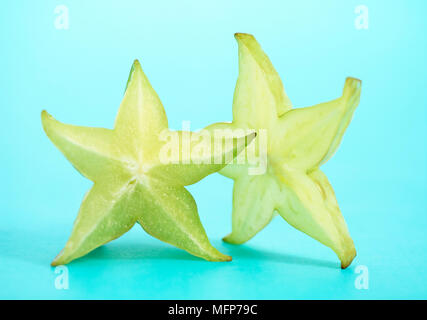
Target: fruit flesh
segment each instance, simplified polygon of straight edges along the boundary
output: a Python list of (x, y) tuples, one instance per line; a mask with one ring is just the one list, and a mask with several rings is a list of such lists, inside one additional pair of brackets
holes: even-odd
[[(197, 212), (197, 207), (193, 198), (184, 186), (198, 181), (204, 177), (223, 168), (227, 164), (198, 164), (198, 159), (193, 157), (184, 163), (171, 166), (163, 163), (158, 156), (164, 143), (158, 138), (162, 132), (169, 131), (166, 115), (160, 100), (142, 70), (139, 62), (135, 61), (132, 67), (125, 94), (116, 119), (114, 129), (92, 128), (64, 124), (56, 120), (45, 111), (42, 112), (42, 124), (47, 135), (56, 146), (82, 175), (94, 182), (93, 186), (84, 198), (70, 237), (64, 248), (51, 264), (54, 265), (65, 264), (124, 234), (137, 222), (151, 235), (201, 258), (211, 261), (228, 261), (232, 258), (221, 253), (210, 244)], [(244, 137), (234, 139), (230, 148), (218, 151), (223, 156), (227, 155), (236, 156), (256, 136), (252, 133)], [(177, 148), (182, 148), (180, 143)]]
[[(232, 231), (223, 241), (235, 244), (241, 244), (252, 238), (269, 223), (276, 211), (291, 225), (332, 249), (340, 259), (342, 268), (348, 267), (357, 253), (337, 203), (334, 192), (327, 178), (319, 168), (324, 163), (330, 159), (338, 147), (360, 99), (361, 81), (350, 77), (346, 80), (342, 96), (335, 100), (306, 108), (293, 109), (279, 76), (265, 53), (252, 35), (244, 34), (235, 34), (239, 49), (239, 74), (233, 99), (233, 122), (210, 125), (209, 130), (220, 128), (250, 128), (256, 130), (265, 130), (268, 136), (267, 151), (267, 171), (262, 175), (248, 175), (249, 164), (241, 165), (234, 163), (228, 165), (219, 173), (234, 179), (232, 225)], [(260, 148), (258, 138), (254, 143)]]

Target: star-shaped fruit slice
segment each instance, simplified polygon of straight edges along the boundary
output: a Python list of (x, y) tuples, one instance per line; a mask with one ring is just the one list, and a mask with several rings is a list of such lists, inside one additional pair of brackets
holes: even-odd
[[(277, 212), (291, 225), (329, 247), (338, 255), (343, 269), (349, 266), (357, 253), (340, 210), (333, 190), (326, 176), (319, 168), (324, 163), (335, 153), (359, 103), (361, 88), (360, 80), (348, 78), (345, 83), (342, 96), (332, 101), (305, 108), (291, 109), (291, 103), (285, 92), (280, 78), (269, 59), (253, 36), (246, 34), (236, 34), (239, 51), (239, 74), (235, 90), (233, 104), (233, 123), (217, 123), (209, 127), (210, 130), (220, 129), (252, 128), (259, 134), (252, 145), (256, 147), (255, 152), (247, 156), (246, 165), (235, 164), (236, 159), (219, 172), (234, 180), (232, 223), (232, 232), (223, 239), (232, 244), (241, 244), (252, 238), (270, 222)], [(252, 170), (257, 162), (265, 165), (264, 170)]]
[[(219, 170), (226, 165), (225, 159), (232, 159), (255, 137), (255, 133), (234, 139), (231, 144), (224, 142), (224, 148), (203, 149), (206, 152), (196, 152), (201, 133), (169, 130), (166, 114), (159, 98), (151, 86), (138, 61), (134, 61), (124, 96), (113, 129), (85, 127), (64, 124), (56, 120), (45, 111), (42, 112), (42, 124), (47, 135), (56, 146), (82, 175), (94, 182), (93, 186), (84, 198), (70, 237), (64, 248), (51, 264), (60, 265), (65, 264), (124, 234), (137, 222), (152, 236), (187, 251), (192, 254), (210, 261), (228, 261), (232, 258), (221, 253), (211, 245), (199, 218), (195, 201), (184, 186), (195, 183), (206, 176)], [(210, 148), (214, 140), (204, 140)], [(215, 158), (225, 161), (211, 161)]]

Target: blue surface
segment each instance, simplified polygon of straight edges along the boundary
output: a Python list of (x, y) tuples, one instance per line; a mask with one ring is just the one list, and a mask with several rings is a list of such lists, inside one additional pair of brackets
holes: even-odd
[[(0, 128), (1, 157), (0, 266), (0, 298), (225, 298), (295, 299), (341, 298), (346, 299), (427, 298), (427, 208), (426, 204), (427, 168), (426, 138), (427, 134), (426, 20), (427, 2), (364, 0), (369, 9), (369, 30), (357, 30), (354, 26), (356, 1), (212, 1), (206, 4), (199, 1), (59, 1), (10, 1), (3, 3), (0, 12), (0, 99), (2, 124)], [(238, 247), (225, 244), (219, 240), (231, 229), (231, 199), (232, 181), (216, 174), (189, 188), (198, 204), (202, 221), (214, 245), (235, 259), (230, 263), (208, 263), (151, 238), (137, 226), (124, 236), (69, 265), (69, 290), (56, 290), (55, 283), (56, 274), (49, 264), (66, 242), (83, 196), (91, 183), (79, 175), (46, 137), (41, 128), (40, 111), (46, 109), (61, 121), (80, 125), (112, 127), (133, 59), (137, 58), (163, 102), (172, 128), (180, 128), (182, 120), (191, 120), (193, 130), (218, 121), (231, 120), (231, 103), (237, 72), (237, 46), (233, 37), (234, 32), (253, 33), (274, 63), (295, 106), (307, 106), (340, 96), (345, 77), (354, 76), (363, 80), (362, 100), (338, 152), (323, 168), (329, 177), (359, 253), (350, 268), (342, 271), (333, 252), (289, 226), (279, 217), (246, 245)], [(69, 30), (56, 30), (54, 8), (60, 4), (69, 6)], [(366, 265), (369, 271), (369, 290), (358, 290), (355, 286), (357, 265)]]

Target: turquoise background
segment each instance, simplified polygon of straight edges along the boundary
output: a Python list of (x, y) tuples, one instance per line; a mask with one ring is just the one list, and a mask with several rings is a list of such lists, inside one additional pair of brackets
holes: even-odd
[[(426, 142), (427, 132), (426, 21), (427, 2), (395, 0), (331, 1), (169, 1), (21, 1), (4, 2), (0, 11), (0, 97), (1, 115), (0, 138), (1, 147), (0, 224), (0, 298), (72, 298), (215, 299), (350, 299), (427, 298), (427, 212), (426, 208), (427, 164)], [(138, 226), (119, 239), (70, 264), (68, 290), (55, 290), (55, 273), (49, 264), (66, 242), (83, 196), (92, 184), (79, 175), (42, 132), (40, 113), (45, 108), (61, 121), (78, 125), (112, 127), (132, 62), (137, 57), (163, 102), (172, 128), (179, 129), (183, 120), (191, 120), (193, 130), (218, 121), (231, 120), (231, 102), (238, 71), (237, 46), (233, 36), (235, 32), (253, 33), (274, 63), (295, 106), (307, 106), (339, 97), (346, 76), (363, 79), (362, 100), (338, 152), (323, 168), (329, 177), (359, 253), (349, 269), (342, 271), (333, 252), (290, 226), (279, 217), (249, 243), (238, 247), (225, 244), (219, 240), (231, 230), (231, 181), (215, 173), (189, 189), (198, 203), (201, 219), (214, 246), (235, 258), (231, 263), (211, 263), (203, 261), (150, 237)], [(54, 29), (54, 8), (61, 3), (69, 7), (69, 30)], [(356, 30), (354, 9), (360, 3), (369, 7), (369, 30)], [(357, 265), (366, 265), (369, 271), (369, 290), (355, 289)]]

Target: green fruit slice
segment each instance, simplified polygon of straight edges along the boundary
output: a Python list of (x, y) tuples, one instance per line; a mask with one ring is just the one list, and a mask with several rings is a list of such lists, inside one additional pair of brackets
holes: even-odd
[[(42, 124), (47, 135), (56, 146), (82, 175), (95, 183), (84, 199), (70, 237), (64, 248), (51, 264), (54, 265), (65, 264), (124, 234), (137, 222), (152, 236), (187, 251), (192, 254), (210, 261), (228, 261), (232, 258), (221, 253), (210, 244), (199, 218), (195, 201), (191, 195), (184, 187), (198, 181), (206, 176), (223, 168), (228, 162), (216, 163), (207, 160), (215, 158), (232, 159), (246, 147), (255, 137), (255, 133), (232, 139), (231, 143), (225, 143), (228, 148), (218, 149), (209, 145), (210, 152), (201, 154), (183, 152), (183, 133), (170, 131), (164, 109), (159, 99), (142, 70), (139, 62), (135, 61), (131, 70), (126, 91), (117, 116), (114, 129), (91, 128), (64, 124), (56, 120), (45, 111), (42, 112)], [(167, 143), (160, 138), (165, 132), (179, 138), (168, 143), (178, 151), (179, 159), (178, 163), (165, 163), (160, 156)], [(193, 141), (189, 143), (190, 151), (199, 145)]]

